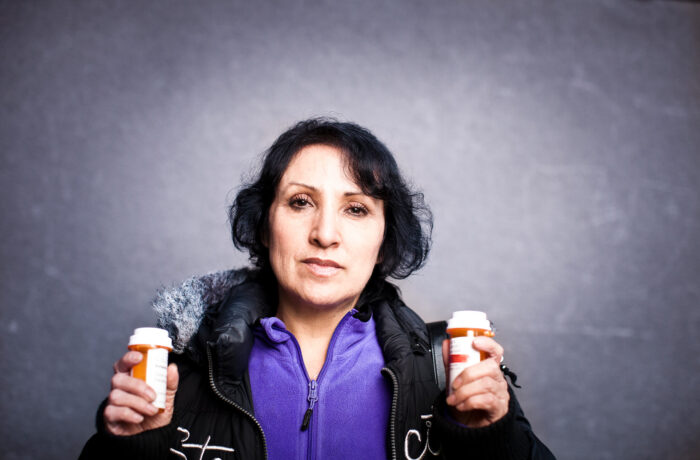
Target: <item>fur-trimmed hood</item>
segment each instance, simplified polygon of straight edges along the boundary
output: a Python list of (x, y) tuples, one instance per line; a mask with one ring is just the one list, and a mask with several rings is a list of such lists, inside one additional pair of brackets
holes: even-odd
[(209, 273), (203, 276), (196, 276), (188, 279), (176, 286), (159, 290), (153, 302), (153, 307), (156, 313), (158, 327), (168, 330), (170, 336), (173, 340), (173, 352), (179, 354), (183, 353), (192, 338), (199, 329), (203, 319), (211, 308), (221, 302), (234, 287), (249, 279), (252, 273), (249, 269), (236, 269)]

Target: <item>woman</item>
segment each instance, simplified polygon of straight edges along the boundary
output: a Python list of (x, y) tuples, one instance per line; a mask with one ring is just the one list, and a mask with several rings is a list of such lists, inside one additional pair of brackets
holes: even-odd
[(235, 246), (248, 251), (255, 269), (231, 271), (188, 281), (176, 290), (163, 293), (156, 303), (160, 326), (168, 329), (174, 340), (174, 363), (169, 365), (167, 409), (159, 414), (153, 405), (153, 390), (127, 373), (142, 358), (138, 352), (127, 352), (116, 364), (110, 395), (98, 412), (98, 432), (83, 449), (83, 458), (267, 458), (275, 459), (316, 458), (554, 458), (533, 434), (498, 366), (504, 349), (491, 338), (480, 337), (474, 346), (490, 358), (465, 370), (453, 384), (454, 394), (447, 399), (435, 382), (425, 323), (403, 303), (396, 289), (385, 278), (404, 278), (423, 265), (428, 253), (432, 221), (420, 195), (409, 191), (389, 150), (368, 131), (356, 125), (327, 119), (313, 119), (301, 122), (280, 136), (268, 151), (257, 180), (239, 192), (229, 212)]

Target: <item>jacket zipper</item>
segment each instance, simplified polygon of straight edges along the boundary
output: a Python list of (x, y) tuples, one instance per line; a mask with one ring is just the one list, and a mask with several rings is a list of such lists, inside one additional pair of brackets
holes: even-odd
[(341, 327), (351, 315), (349, 311), (341, 320), (336, 327), (331, 338), (324, 363), (317, 379), (315, 380), (310, 379), (304, 364), (302, 353), (298, 342), (292, 333), (285, 329), (273, 326), (277, 329), (289, 335), (296, 348), (298, 358), (305, 376), (307, 380), (309, 388), (309, 395), (307, 398), (309, 402), (309, 407), (305, 413), (302, 423), (301, 431), (309, 430), (309, 448), (307, 458), (313, 459), (312, 453), (313, 438), (312, 434), (313, 426), (311, 426), (311, 419), (313, 415), (313, 408), (318, 399), (317, 389), (326, 370), (326, 364), (333, 351), (334, 345)]
[(395, 374), (390, 368), (385, 367), (380, 371), (385, 375), (389, 375), (392, 381), (392, 402), (390, 420), (390, 433), (391, 455), (392, 460), (397, 460), (396, 439), (396, 418), (399, 388), (398, 379)]
[(216, 386), (214, 380), (212, 358), (210, 348), (211, 347), (207, 346), (207, 353), (209, 368), (209, 383), (214, 392), (218, 397), (232, 406), (239, 411), (246, 415), (255, 425), (258, 429), (262, 439), (264, 458), (268, 459), (266, 439), (264, 432), (260, 424), (254, 416), (234, 402), (222, 394)]
[(311, 380), (308, 385), (309, 387), (309, 394), (307, 399), (309, 402), (309, 407), (304, 415), (303, 422), (301, 427), (301, 431), (305, 431), (308, 429), (313, 409), (315, 403), (318, 399), (317, 390), (317, 380)]

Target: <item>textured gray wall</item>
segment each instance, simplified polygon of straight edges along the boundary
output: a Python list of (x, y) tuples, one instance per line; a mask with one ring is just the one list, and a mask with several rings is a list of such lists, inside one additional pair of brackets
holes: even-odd
[(169, 0), (144, 2), (0, 2), (0, 303), (0, 431), (2, 458), (74, 458), (93, 430), (94, 409), (107, 393), (112, 362), (122, 353), (132, 328), (155, 320), (147, 305), (156, 288), (196, 274), (246, 263), (229, 242), (225, 211), (234, 190), (275, 137), (295, 121), (313, 115), (332, 115), (370, 127), (394, 151), (407, 176), (423, 189), (435, 213), (434, 249), (426, 269), (401, 284), (408, 303), (428, 320), (444, 318), (454, 309), (484, 308), (499, 327), (498, 337), (523, 384), (519, 397), (539, 436), (563, 459), (697, 459), (699, 448), (700, 304), (700, 6), (691, 3), (618, 0), (520, 1), (194, 2)]

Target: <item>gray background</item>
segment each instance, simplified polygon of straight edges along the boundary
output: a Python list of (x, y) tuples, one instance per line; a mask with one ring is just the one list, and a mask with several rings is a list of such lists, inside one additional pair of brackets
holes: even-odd
[(424, 191), (435, 213), (434, 248), (426, 268), (401, 284), (406, 300), (427, 320), (446, 318), (453, 309), (484, 308), (498, 327), (498, 338), (523, 385), (518, 395), (538, 435), (563, 459), (697, 459), (700, 448), (699, 386), (700, 210), (700, 5), (690, 3), (619, 0), (543, 1), (188, 2), (171, 0), (143, 2), (0, 2), (0, 293), (0, 419), (1, 458), (75, 458), (93, 430), (94, 411), (108, 390), (111, 369), (133, 328), (154, 323), (148, 304), (156, 289), (194, 275), (247, 263), (230, 243), (225, 210), (238, 185), (256, 166), (261, 152), (288, 126), (311, 115), (331, 115), (367, 126), (393, 150), (406, 175)]

